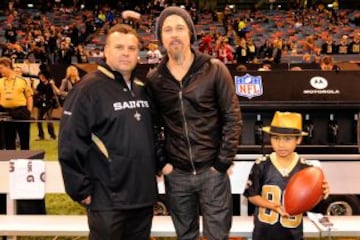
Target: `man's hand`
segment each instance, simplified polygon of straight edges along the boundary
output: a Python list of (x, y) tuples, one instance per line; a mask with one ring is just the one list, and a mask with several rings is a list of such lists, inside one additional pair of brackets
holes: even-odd
[(167, 175), (171, 173), (173, 170), (173, 165), (169, 163), (168, 163), (163, 167), (162, 172), (163, 175)]
[(80, 202), (82, 205), (87, 206), (91, 204), (91, 196), (90, 195), (84, 199)]

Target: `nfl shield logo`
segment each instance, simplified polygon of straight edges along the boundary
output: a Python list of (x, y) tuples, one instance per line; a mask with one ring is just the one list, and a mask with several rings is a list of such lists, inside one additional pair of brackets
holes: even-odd
[(235, 76), (235, 79), (236, 95), (246, 97), (250, 99), (257, 96), (261, 96), (263, 93), (262, 79), (261, 76), (254, 76), (247, 74), (243, 76)]

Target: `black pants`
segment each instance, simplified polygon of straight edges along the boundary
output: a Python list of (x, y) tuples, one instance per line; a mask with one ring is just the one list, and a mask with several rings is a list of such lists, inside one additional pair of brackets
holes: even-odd
[(144, 208), (129, 210), (101, 211), (94, 211), (88, 210), (88, 222), (90, 230), (89, 240), (149, 240), (151, 231), (151, 227), (153, 215), (153, 206)]
[(5, 140), (5, 126), (6, 124), (4, 120), (2, 119), (0, 119), (0, 150), (2, 150), (6, 149)]
[(0, 214), (6, 214), (6, 194), (0, 194)]
[(30, 111), (25, 107), (20, 107), (12, 109), (6, 109), (11, 117), (12, 120), (5, 122), (4, 126), (5, 148), (8, 150), (16, 150), (16, 133), (18, 133), (20, 141), (20, 146), (21, 150), (29, 150), (30, 140)]
[(232, 201), (230, 181), (227, 174), (218, 172), (217, 170), (210, 168), (194, 175), (190, 172), (186, 172), (176, 169), (171, 173), (165, 177), (166, 197), (172, 219), (176, 230), (177, 236), (179, 240), (192, 240), (199, 239), (199, 209), (203, 217), (203, 222), (204, 236), (209, 240), (227, 240), (231, 226), (232, 220)]
[[(52, 119), (52, 115), (53, 109), (52, 107), (50, 108), (38, 108), (38, 112), (37, 119), (40, 120), (49, 120), (49, 122), (47, 124), (47, 129), (49, 134), (51, 138), (55, 139), (56, 137), (55, 130), (54, 132), (54, 127), (52, 122), (50, 122)], [(38, 135), (40, 139), (43, 139), (44, 137), (44, 132), (42, 124), (42, 122), (38, 122), (37, 124), (38, 128)]]
[(29, 144), (30, 146), (30, 123), (28, 122), (7, 122), (5, 126), (5, 131), (4, 135), (6, 136), (5, 141), (5, 148), (8, 150), (15, 150), (16, 148), (16, 133), (18, 133), (20, 141), (20, 149), (23, 150), (28, 150), (30, 149)]

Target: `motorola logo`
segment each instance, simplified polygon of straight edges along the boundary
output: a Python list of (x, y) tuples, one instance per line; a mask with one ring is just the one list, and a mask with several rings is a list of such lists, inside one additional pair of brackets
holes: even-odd
[(316, 76), (311, 78), (310, 83), (313, 88), (321, 90), (326, 88), (328, 85), (328, 81), (324, 78), (320, 76)]
[(328, 85), (328, 80), (327, 80), (323, 77), (319, 76), (315, 76), (310, 79), (310, 85), (314, 88), (312, 89), (304, 89), (303, 92), (304, 95), (336, 95), (340, 94), (340, 90), (338, 89), (327, 89)]

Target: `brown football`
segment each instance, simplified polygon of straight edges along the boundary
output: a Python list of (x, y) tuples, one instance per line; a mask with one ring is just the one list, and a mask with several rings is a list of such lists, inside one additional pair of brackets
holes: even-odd
[(287, 185), (285, 190), (284, 197), (284, 205), (286, 212), (292, 215), (303, 213), (310, 210), (323, 199), (323, 189), (322, 187), (324, 179), (324, 175), (322, 170), (318, 167), (308, 167), (298, 172), (292, 176)]

